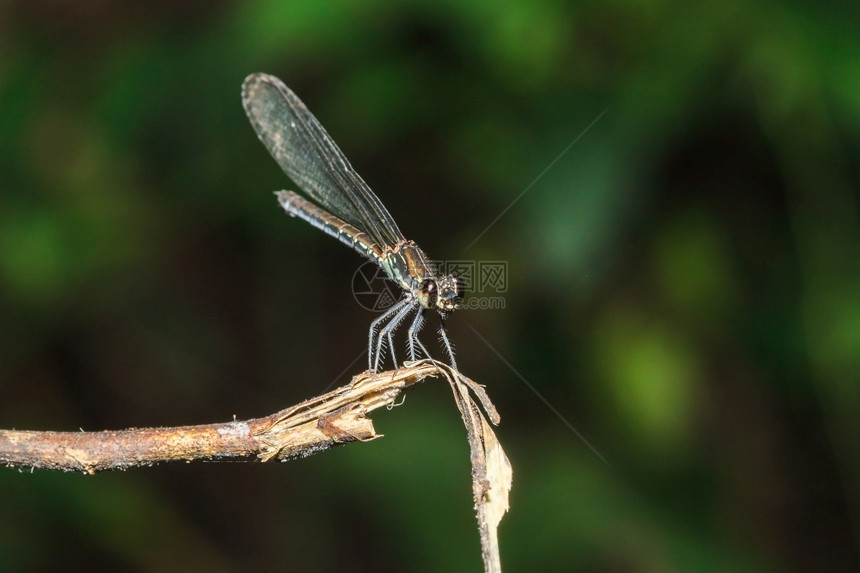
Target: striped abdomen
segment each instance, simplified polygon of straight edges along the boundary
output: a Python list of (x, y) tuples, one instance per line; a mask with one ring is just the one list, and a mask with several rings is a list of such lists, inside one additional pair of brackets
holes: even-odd
[(378, 245), (365, 233), (294, 192), (290, 191), (278, 191), (276, 195), (283, 209), (290, 215), (302, 219), (360, 253), (380, 266), (387, 274), (393, 278), (389, 262), (382, 247)]

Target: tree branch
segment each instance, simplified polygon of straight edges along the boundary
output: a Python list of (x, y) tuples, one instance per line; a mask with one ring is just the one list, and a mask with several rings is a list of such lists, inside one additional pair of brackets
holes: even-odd
[(510, 464), (489, 424), (470, 394), (476, 396), (494, 425), (499, 423), (499, 417), (483, 387), (452, 368), (430, 360), (406, 363), (400, 370), (374, 374), (366, 372), (354, 377), (350, 384), (269, 416), (248, 420), (204, 425), (94, 432), (68, 432), (0, 430), (0, 463), (7, 466), (93, 473), (100, 471), (146, 466), (173, 461), (219, 460), (250, 461), (289, 460), (314, 454), (335, 445), (355, 441), (367, 441), (379, 437), (366, 413), (384, 406), (391, 407), (402, 391), (431, 375), (440, 375), (449, 381), (465, 425), (471, 454), (473, 496), (486, 573), (501, 573), (497, 527), (506, 510), (513, 476)]
[(116, 431), (72, 432), (0, 430), (0, 465), (67, 471), (81, 471), (91, 474), (100, 471), (145, 466), (174, 461), (218, 460), (247, 461), (288, 460), (311, 455), (335, 445), (356, 441), (367, 441), (379, 437), (366, 413), (384, 406), (391, 406), (403, 390), (429, 376), (440, 373), (430, 361), (419, 361), (394, 371), (372, 374), (365, 372), (355, 377), (350, 384), (271, 415), (255, 419), (203, 425), (160, 428), (135, 428)]

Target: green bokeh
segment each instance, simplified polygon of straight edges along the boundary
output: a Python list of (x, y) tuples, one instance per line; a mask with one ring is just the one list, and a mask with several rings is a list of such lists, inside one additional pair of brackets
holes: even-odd
[[(407, 233), (436, 259), (504, 262), (507, 281), (471, 295), (502, 298), (504, 309), (458, 312), (448, 321), (463, 371), (487, 387), (503, 418), (498, 434), (515, 467), (511, 511), (501, 524), (502, 557), (508, 571), (847, 571), (860, 569), (860, 167), (860, 15), (853, 3), (737, 2), (698, 5), (661, 2), (264, 2), (205, 4), (5, 3), (0, 16), (0, 428), (73, 430), (201, 423), (263, 415), (313, 395), (361, 370), (370, 313), (355, 304), (349, 285), (361, 259), (308, 225), (280, 214), (271, 192), (292, 186), (258, 142), (242, 111), (238, 92), (244, 76), (260, 70), (278, 75), (305, 100)], [(480, 570), (480, 553), (471, 506), (466, 439), (446, 386), (428, 382), (411, 392), (404, 405), (376, 417), (385, 438), (286, 464), (183, 464), (93, 477), (7, 470), (0, 476), (0, 570), (162, 570), (443, 571)]]

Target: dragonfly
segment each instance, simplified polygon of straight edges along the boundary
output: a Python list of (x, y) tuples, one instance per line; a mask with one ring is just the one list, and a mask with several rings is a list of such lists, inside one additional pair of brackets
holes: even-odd
[(376, 373), (383, 366), (386, 341), (395, 370), (398, 366), (394, 348), (394, 332), (414, 312), (407, 334), (408, 353), (411, 360), (416, 360), (420, 352), (432, 360), (430, 354), (418, 337), (427, 311), (437, 311), (440, 317), (440, 340), (453, 368), (457, 370), (453, 348), (444, 324), (451, 312), (462, 306), (464, 297), (464, 283), (452, 274), (438, 274), (427, 256), (414, 241), (406, 239), (388, 210), (356, 171), (320, 123), (304, 104), (279, 78), (256, 72), (246, 78), (242, 87), (243, 106), (258, 137), (285, 173), (306, 196), (286, 190), (276, 192), (279, 203), (288, 215), (302, 219), (356, 251), (379, 266), (386, 276), (402, 287), (403, 297), (370, 323), (368, 338), (368, 368)]

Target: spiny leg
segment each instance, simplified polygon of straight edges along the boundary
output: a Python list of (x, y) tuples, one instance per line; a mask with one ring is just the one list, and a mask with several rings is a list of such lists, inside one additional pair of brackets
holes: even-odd
[[(441, 370), (441, 366), (439, 364), (431, 355), (425, 346), (418, 337), (418, 333), (424, 322), (424, 309), (419, 309), (419, 311), (409, 330), (408, 339), (412, 360), (416, 360), (416, 354), (414, 349), (414, 345), (417, 345), (431, 363), (437, 368)], [(451, 357), (453, 363), (453, 354), (449, 345), (449, 354)], [(456, 370), (456, 366), (452, 367)]]
[[(409, 299), (404, 298), (404, 299), (395, 304), (372, 322), (369, 329), (368, 354), (368, 364), (369, 370), (376, 371), (374, 364), (374, 355), (373, 350), (376, 331), (380, 324), (386, 320), (392, 315), (400, 311), (404, 305), (408, 303)], [(379, 359), (378, 354), (376, 362), (378, 364)]]
[(416, 335), (414, 338), (414, 342), (420, 349), (429, 360), (438, 368), (438, 365), (435, 359), (433, 359), (428, 350)]
[(413, 306), (408, 307), (396, 316), (389, 325), (387, 334), (388, 344), (390, 349), (395, 370), (397, 370), (398, 366), (395, 355), (393, 336), (396, 329), (408, 316), (412, 312), (417, 308), (421, 308), (417, 303), (413, 303)]
[(408, 331), (408, 342), (410, 358), (413, 361), (417, 360), (415, 349), (415, 343), (417, 342), (420, 349), (424, 351), (427, 354), (426, 350), (417, 338), (419, 332), (424, 322), (424, 308), (419, 308)]
[(408, 307), (411, 300), (407, 297), (397, 303), (382, 316), (371, 325), (372, 329), (379, 329), (375, 334), (376, 339), (371, 338), (369, 341), (369, 347), (372, 351), (372, 364), (371, 368), (375, 372), (379, 371), (380, 366), (384, 366), (385, 347), (384, 344), (385, 336), (383, 331), (404, 309)]
[[(384, 339), (388, 340), (394, 366), (395, 370), (398, 367), (396, 359), (392, 336), (394, 331), (404, 319), (414, 308), (411, 304), (408, 304), (398, 312), (390, 321), (387, 325), (382, 328), (378, 334), (377, 343), (377, 354), (375, 366), (378, 368), (381, 355), (382, 346)], [(411, 302), (408, 298), (405, 302)]]
[[(371, 339), (369, 345), (371, 349), (373, 358), (372, 366), (371, 367), (374, 372), (378, 372), (380, 367), (380, 363), (384, 364), (384, 358), (385, 348), (384, 344), (385, 338), (385, 328), (391, 320), (397, 317), (396, 313), (393, 318), (389, 315), (392, 313), (386, 313), (385, 319), (388, 319), (388, 322), (379, 324), (380, 330), (376, 334), (376, 339)], [(403, 301), (397, 305), (396, 309), (398, 313), (403, 309)]]
[(391, 314), (397, 311), (397, 307), (403, 302), (401, 301), (384, 312), (371, 322), (369, 329), (368, 344), (368, 369), (374, 372), (373, 359), (374, 342), (378, 325), (386, 320)]
[(445, 320), (443, 317), (440, 321), (440, 326), (439, 333), (441, 337), (440, 339), (448, 354), (450, 359), (452, 368), (458, 372), (458, 370), (454, 356), (453, 348), (451, 343), (448, 337), (446, 328), (445, 327)]

